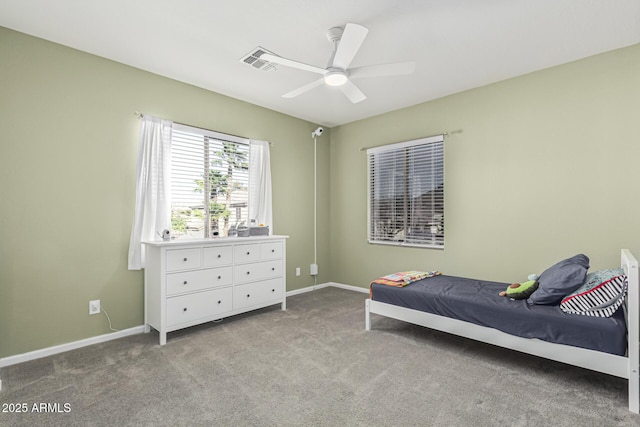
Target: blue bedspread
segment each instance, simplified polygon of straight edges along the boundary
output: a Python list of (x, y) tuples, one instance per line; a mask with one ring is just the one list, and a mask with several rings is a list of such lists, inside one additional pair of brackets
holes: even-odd
[(435, 314), (461, 320), (496, 329), (514, 335), (527, 338), (532, 338), (619, 355), (626, 355), (627, 335), (623, 309), (618, 310), (611, 318), (603, 318), (563, 313), (558, 306), (529, 305), (525, 300), (513, 300), (497, 295), (510, 284), (441, 275), (415, 282), (403, 288), (372, 284), (371, 288), (373, 300)]

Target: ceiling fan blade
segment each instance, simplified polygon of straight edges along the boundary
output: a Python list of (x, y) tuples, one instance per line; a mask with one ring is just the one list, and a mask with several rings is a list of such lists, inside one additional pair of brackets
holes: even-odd
[(349, 70), (349, 77), (353, 78), (370, 77), (376, 77), (398, 75), (403, 75), (412, 74), (415, 70), (415, 62), (411, 61), (405, 62), (358, 67)]
[(366, 97), (358, 87), (349, 80), (345, 84), (338, 87), (347, 97), (353, 104), (358, 103), (366, 99)]
[(300, 62), (269, 54), (265, 53), (260, 56), (260, 59), (286, 66), (293, 68), (299, 69), (316, 73), (321, 74), (325, 74), (326, 70), (322, 68)]
[(332, 67), (346, 70), (351, 63), (365, 39), (368, 33), (368, 29), (357, 24), (347, 23), (344, 30), (334, 57), (332, 63)]
[(321, 78), (301, 87), (291, 91), (283, 95), (282, 96), (282, 97), (287, 98), (292, 98), (300, 95), (316, 87), (320, 86), (324, 84), (324, 80), (325, 79)]

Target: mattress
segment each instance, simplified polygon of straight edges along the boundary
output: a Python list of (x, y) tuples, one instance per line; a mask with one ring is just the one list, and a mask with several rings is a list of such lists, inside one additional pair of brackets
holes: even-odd
[(442, 275), (421, 280), (401, 288), (377, 284), (371, 286), (372, 300), (460, 320), (495, 329), (514, 335), (526, 338), (534, 338), (550, 342), (624, 356), (627, 348), (627, 333), (624, 312), (621, 308), (612, 317), (603, 318), (563, 313), (559, 306), (537, 305), (529, 305), (526, 300), (515, 300), (505, 297), (500, 297), (498, 293), (505, 290), (509, 284)]

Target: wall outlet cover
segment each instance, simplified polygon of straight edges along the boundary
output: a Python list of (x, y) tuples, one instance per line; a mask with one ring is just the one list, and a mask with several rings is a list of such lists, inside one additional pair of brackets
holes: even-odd
[(99, 314), (100, 312), (100, 300), (92, 300), (90, 301), (89, 302), (89, 313), (90, 315)]

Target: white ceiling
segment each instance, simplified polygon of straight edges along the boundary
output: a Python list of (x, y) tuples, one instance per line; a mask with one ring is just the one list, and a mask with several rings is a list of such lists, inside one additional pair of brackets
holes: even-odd
[[(329, 127), (339, 125), (614, 49), (640, 43), (640, 0), (256, 0), (93, 0), (0, 0), (0, 26), (26, 33)], [(260, 71), (238, 60), (260, 45), (278, 55), (325, 68), (333, 47), (325, 36), (328, 28), (355, 22), (368, 28), (369, 33), (351, 67), (411, 60), (417, 62), (414, 75), (362, 79), (355, 82), (368, 97), (363, 102), (352, 104), (335, 88), (322, 86), (293, 99), (284, 99), (281, 95), (318, 78), (317, 74), (292, 69), (279, 65), (275, 71)]]

